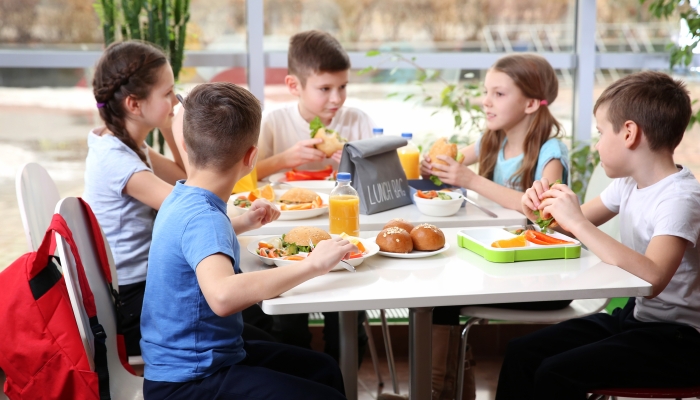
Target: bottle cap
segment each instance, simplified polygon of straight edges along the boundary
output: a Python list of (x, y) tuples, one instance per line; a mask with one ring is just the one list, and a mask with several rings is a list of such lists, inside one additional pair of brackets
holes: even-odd
[(412, 133), (402, 133), (401, 136), (403, 138), (412, 139)]
[(351, 179), (351, 173), (347, 172), (338, 172), (337, 177), (337, 181), (350, 181)]
[(376, 135), (382, 135), (383, 133), (383, 128), (373, 128), (373, 134)]

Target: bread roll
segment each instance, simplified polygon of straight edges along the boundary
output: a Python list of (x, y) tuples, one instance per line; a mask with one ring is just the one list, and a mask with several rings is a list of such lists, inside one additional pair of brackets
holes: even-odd
[(294, 228), (287, 233), (284, 238), (284, 241), (288, 243), (293, 243), (302, 246), (309, 246), (309, 242), (313, 243), (314, 246), (323, 240), (331, 239), (331, 236), (325, 231), (319, 228), (304, 226)]
[[(452, 143), (448, 143), (446, 138), (441, 137), (434, 143), (429, 152), (429, 155), (431, 164), (435, 164), (448, 165), (446, 162), (436, 157), (440, 156), (438, 155), (443, 155), (449, 157), (447, 158), (456, 159), (458, 150), (456, 144)], [(432, 171), (434, 172), (439, 171), (433, 167)]]
[(331, 157), (336, 151), (343, 150), (344, 144), (336, 133), (327, 134), (325, 128), (320, 128), (314, 137), (315, 138), (324, 140), (323, 142), (315, 145), (315, 147), (325, 153), (327, 158)]
[(441, 249), (445, 244), (445, 238), (443, 232), (435, 226), (430, 224), (425, 223), (415, 227), (410, 234), (413, 244), (414, 249), (422, 251), (433, 251)]
[(305, 188), (299, 188), (295, 187), (295, 188), (290, 189), (280, 196), (279, 202), (284, 203), (291, 204), (306, 203), (310, 203), (314, 201), (319, 195), (315, 192)]
[(387, 222), (383, 228), (384, 229), (392, 227), (397, 227), (405, 230), (405, 231), (410, 233), (413, 230), (414, 226), (407, 221), (398, 217)]
[(383, 230), (377, 235), (376, 242), (381, 251), (396, 253), (410, 253), (413, 249), (413, 243), (410, 235), (406, 230), (396, 227), (391, 227)]

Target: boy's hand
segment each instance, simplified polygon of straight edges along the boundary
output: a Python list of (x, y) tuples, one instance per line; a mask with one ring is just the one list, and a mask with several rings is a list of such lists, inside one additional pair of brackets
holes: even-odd
[(341, 161), (343, 151), (342, 150), (338, 150), (331, 156), (331, 160), (332, 159), (339, 165)]
[(280, 214), (280, 210), (273, 204), (267, 200), (263, 199), (257, 199), (252, 203), (248, 212), (241, 216), (248, 219), (247, 224), (250, 226), (250, 230), (259, 228), (279, 218)]
[(323, 139), (308, 139), (297, 142), (293, 147), (286, 150), (282, 153), (286, 168), (294, 168), (305, 163), (324, 160), (326, 157), (325, 153), (315, 148), (314, 145), (322, 143)]
[(562, 184), (556, 184), (542, 194), (543, 199), (538, 207), (542, 212), (542, 218), (549, 218), (550, 215), (554, 217), (558, 224), (563, 229), (569, 232), (575, 232), (576, 225), (588, 221), (583, 214), (577, 195), (566, 185)]
[(358, 247), (346, 240), (336, 237), (331, 239), (320, 241), (306, 259), (313, 270), (314, 269), (320, 275), (327, 273), (340, 262), (340, 260), (348, 258), (350, 253), (359, 251)]
[(436, 170), (430, 174), (437, 176), (443, 183), (468, 188), (471, 180), (476, 174), (470, 169), (464, 165), (447, 156), (441, 155), (437, 157), (443, 161), (444, 161), (449, 165), (435, 164), (431, 164), (429, 165)]
[[(538, 218), (532, 212), (539, 209), (541, 203), (544, 199), (543, 194), (549, 190), (549, 186), (550, 184), (546, 177), (534, 182), (532, 187), (526, 190), (526, 191), (522, 197), (522, 211), (529, 220), (534, 221)], [(541, 218), (549, 218), (549, 216), (543, 214)]]

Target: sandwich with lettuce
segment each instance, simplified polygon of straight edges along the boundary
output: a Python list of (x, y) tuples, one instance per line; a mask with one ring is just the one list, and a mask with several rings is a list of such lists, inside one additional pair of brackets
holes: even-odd
[(327, 158), (332, 156), (337, 151), (342, 150), (344, 145), (348, 140), (339, 135), (339, 133), (324, 126), (319, 117), (315, 117), (310, 123), (310, 137), (315, 138), (322, 139), (323, 142), (315, 145), (315, 147), (325, 153)]
[[(457, 144), (448, 142), (446, 138), (441, 137), (433, 144), (429, 152), (429, 155), (431, 164), (448, 165), (448, 163), (438, 158), (438, 156), (443, 155), (453, 159), (456, 161), (461, 163), (464, 157), (462, 153), (458, 151)], [(436, 186), (442, 186), (443, 182), (435, 175), (431, 175), (430, 179)], [(437, 171), (437, 169), (433, 168), (433, 172)]]

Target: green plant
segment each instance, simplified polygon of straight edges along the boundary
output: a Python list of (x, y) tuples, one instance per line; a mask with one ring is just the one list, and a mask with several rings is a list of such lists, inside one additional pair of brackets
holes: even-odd
[[(106, 46), (117, 40), (128, 40), (132, 39), (147, 41), (156, 45), (163, 49), (168, 57), (176, 82), (183, 64), (187, 22), (190, 18), (189, 9), (190, 0), (96, 0), (93, 5), (102, 23), (104, 40)], [(164, 153), (165, 145), (163, 136), (157, 134), (160, 154)], [(153, 146), (154, 132), (150, 132), (146, 140), (149, 145)]]
[(569, 183), (571, 188), (577, 195), (582, 204), (591, 177), (595, 168), (600, 161), (599, 153), (594, 148), (596, 143), (591, 143), (587, 141), (575, 141), (570, 156), (570, 171), (571, 179)]
[[(666, 47), (671, 50), (669, 68), (672, 69), (677, 66), (687, 67), (692, 63), (695, 48), (700, 44), (700, 15), (695, 7), (692, 6), (689, 1), (683, 0), (653, 0), (649, 2), (649, 10), (651, 14), (660, 19), (673, 17), (677, 15), (682, 23), (687, 25), (689, 33), (687, 43), (680, 45), (676, 43), (671, 43)], [(689, 121), (688, 129), (692, 128), (695, 123), (700, 123), (700, 110), (696, 110)], [(648, 0), (639, 0), (640, 4), (644, 4)], [(697, 99), (691, 103), (696, 104)]]
[[(381, 64), (388, 62), (403, 62), (415, 68), (417, 72), (417, 77), (412, 83), (420, 88), (420, 94), (407, 94), (402, 101), (407, 101), (418, 98), (421, 103), (425, 104), (436, 101), (440, 108), (430, 115), (435, 115), (442, 109), (447, 109), (452, 115), (454, 122), (455, 133), (449, 137), (448, 141), (462, 145), (470, 144), (469, 133), (473, 131), (481, 132), (484, 119), (484, 112), (478, 104), (474, 104), (473, 99), (481, 95), (478, 85), (468, 82), (461, 82), (453, 83), (449, 82), (442, 77), (439, 70), (430, 70), (422, 67), (415, 62), (415, 57), (410, 58), (398, 53), (383, 53), (377, 50), (373, 50), (366, 53), (367, 57), (386, 56), (376, 65), (365, 68), (357, 73), (361, 75), (378, 69)], [(444, 85), (439, 94), (431, 94), (424, 84), (430, 81), (437, 81)], [(399, 68), (395, 67), (390, 71), (390, 75), (394, 75)], [(399, 96), (397, 91), (386, 96), (391, 97)]]

